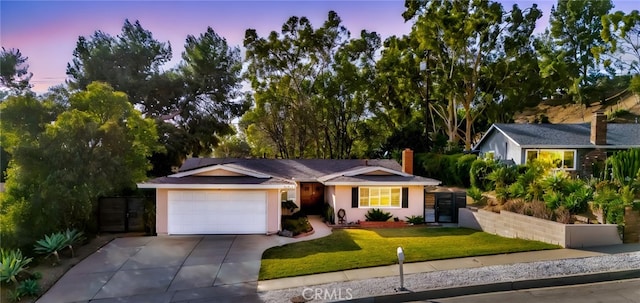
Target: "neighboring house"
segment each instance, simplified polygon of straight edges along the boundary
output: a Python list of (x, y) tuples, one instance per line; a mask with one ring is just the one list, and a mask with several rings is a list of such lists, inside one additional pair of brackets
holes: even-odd
[(607, 124), (607, 118), (604, 113), (595, 112), (592, 123), (574, 124), (493, 124), (481, 139), (474, 149), (485, 155), (493, 155), (493, 159), (504, 160), (511, 160), (517, 164), (524, 164), (534, 159), (541, 158), (552, 161), (559, 169), (563, 169), (577, 175), (588, 176), (594, 172), (596, 165), (600, 165), (606, 158), (608, 152), (633, 148), (640, 148), (640, 124)]
[(158, 234), (247, 234), (274, 233), (280, 230), (281, 212), (281, 201), (292, 200), (307, 214), (320, 214), (325, 203), (331, 204), (336, 214), (341, 209), (345, 210), (347, 222), (365, 220), (365, 215), (370, 208), (379, 208), (403, 219), (407, 216), (420, 216), (424, 214), (425, 186), (434, 186), (441, 183), (436, 180), (412, 175), (413, 152), (407, 149), (403, 153), (403, 166), (392, 160), (386, 160), (250, 159), (188, 158), (177, 173), (138, 184), (139, 188), (156, 188), (156, 230)]

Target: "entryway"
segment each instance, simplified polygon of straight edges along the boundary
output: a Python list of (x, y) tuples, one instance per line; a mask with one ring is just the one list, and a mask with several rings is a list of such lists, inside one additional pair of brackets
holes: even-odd
[(300, 183), (300, 195), (301, 211), (309, 215), (321, 215), (324, 202), (324, 185), (320, 183), (312, 182), (306, 183)]
[(458, 223), (458, 208), (466, 208), (466, 192), (461, 191), (459, 192), (431, 192), (425, 193), (424, 215), (426, 223)]

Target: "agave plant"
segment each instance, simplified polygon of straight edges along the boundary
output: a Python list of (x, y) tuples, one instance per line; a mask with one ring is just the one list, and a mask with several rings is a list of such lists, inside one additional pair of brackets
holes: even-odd
[(66, 240), (66, 245), (70, 250), (73, 258), (74, 254), (73, 246), (75, 243), (82, 242), (84, 239), (84, 233), (75, 229), (68, 229), (62, 233), (65, 236)]
[(23, 257), (22, 253), (19, 249), (13, 250), (8, 250), (0, 249), (0, 256), (1, 260), (0, 269), (0, 281), (17, 283), (16, 277), (18, 274), (26, 269), (28, 264), (32, 261), (32, 258), (27, 258)]
[(38, 240), (34, 246), (34, 252), (41, 254), (46, 254), (46, 259), (51, 255), (55, 255), (57, 264), (60, 260), (58, 251), (68, 246), (67, 241), (68, 243), (67, 236), (64, 234), (59, 232), (49, 235), (45, 235), (44, 239)]

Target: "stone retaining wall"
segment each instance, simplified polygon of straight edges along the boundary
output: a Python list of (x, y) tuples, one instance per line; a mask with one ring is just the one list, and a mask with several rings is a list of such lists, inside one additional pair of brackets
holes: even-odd
[(617, 224), (565, 224), (518, 214), (502, 210), (500, 214), (483, 210), (473, 210), (466, 208), (461, 208), (459, 211), (459, 226), (483, 231), (489, 233), (511, 238), (518, 238), (530, 240), (535, 240), (547, 243), (559, 245), (568, 248), (575, 248), (619, 244), (623, 243), (618, 234)]

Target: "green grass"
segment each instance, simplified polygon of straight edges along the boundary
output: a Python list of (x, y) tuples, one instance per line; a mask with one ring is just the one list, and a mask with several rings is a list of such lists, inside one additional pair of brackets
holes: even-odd
[(260, 272), (260, 280), (264, 280), (294, 276), (376, 266), (395, 264), (397, 260), (396, 251), (398, 246), (403, 247), (405, 254), (405, 262), (413, 262), (516, 252), (555, 249), (560, 248), (559, 246), (536, 241), (506, 238), (465, 228), (434, 228), (420, 227), (418, 228), (371, 229), (354, 229), (334, 230), (332, 234), (323, 238), (271, 248), (264, 252)]

